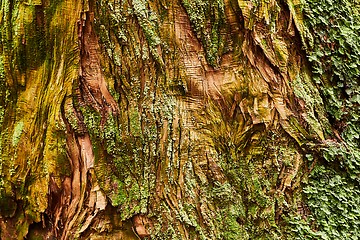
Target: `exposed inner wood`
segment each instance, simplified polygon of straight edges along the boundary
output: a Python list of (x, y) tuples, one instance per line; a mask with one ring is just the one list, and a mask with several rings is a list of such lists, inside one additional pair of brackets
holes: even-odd
[[(50, 199), (57, 201), (50, 208), (52, 212), (50, 213), (54, 218), (54, 230), (55, 236), (64, 239), (70, 239), (80, 235), (87, 230), (100, 211), (104, 211), (108, 203), (106, 197), (98, 185), (94, 171), (94, 157), (92, 144), (89, 135), (85, 129), (80, 133), (76, 133), (71, 127), (63, 112), (63, 119), (66, 123), (67, 137), (67, 150), (69, 159), (71, 166), (71, 178), (65, 178), (60, 189), (52, 181), (54, 188), (50, 190)], [(78, 33), (80, 54), (79, 86), (78, 97), (80, 106), (90, 106), (100, 112), (104, 120), (109, 113), (116, 113), (118, 109), (117, 105), (108, 90), (104, 79), (99, 60), (99, 45), (97, 37), (93, 30), (94, 12), (90, 9), (82, 12), (81, 18), (78, 22)], [(63, 106), (67, 111), (75, 111), (78, 116), (78, 120), (82, 118), (80, 109), (74, 109), (70, 101), (68, 104)], [(79, 224), (83, 226), (78, 230)]]

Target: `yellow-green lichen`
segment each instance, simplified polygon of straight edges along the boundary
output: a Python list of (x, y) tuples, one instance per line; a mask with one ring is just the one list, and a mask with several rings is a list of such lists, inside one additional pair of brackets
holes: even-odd
[(213, 66), (218, 66), (220, 61), (220, 57), (224, 51), (225, 47), (225, 42), (224, 35), (221, 33), (224, 31), (225, 19), (225, 6), (223, 0), (213, 0), (209, 1), (199, 0), (191, 1), (187, 0), (183, 0), (182, 2), (186, 10), (195, 33), (197, 37), (201, 42), (204, 48), (206, 54), (206, 58), (209, 64)]
[(23, 131), (24, 126), (24, 122), (22, 121), (20, 121), (15, 125), (13, 134), (12, 139), (12, 145), (15, 146), (17, 145), (20, 139), (21, 135)]

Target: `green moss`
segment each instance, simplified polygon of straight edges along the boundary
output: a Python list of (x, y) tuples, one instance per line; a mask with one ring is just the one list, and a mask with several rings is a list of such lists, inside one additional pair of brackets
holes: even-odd
[(123, 204), (126, 203), (127, 197), (128, 199), (127, 193), (128, 192), (124, 191), (124, 183), (120, 181), (116, 180), (115, 179), (115, 183), (117, 184), (116, 194), (115, 192), (116, 196), (117, 197), (114, 197), (112, 202), (113, 206), (118, 206)]
[[(297, 142), (293, 139), (290, 143), (284, 130), (264, 132), (262, 128), (248, 132), (241, 128), (241, 124), (232, 119), (226, 119), (219, 124), (219, 119), (214, 119), (214, 126), (210, 127), (209, 136), (214, 139), (213, 144), (218, 153), (213, 158), (218, 160), (221, 167), (221, 171), (225, 176), (228, 182), (223, 184), (215, 183), (205, 192), (210, 192), (217, 210), (220, 214), (214, 225), (223, 227), (219, 228), (220, 232), (218, 236), (219, 239), (277, 239), (285, 236), (285, 227), (282, 225), (284, 218), (276, 220), (276, 212), (279, 208), (286, 209), (290, 212), (294, 211), (289, 209), (297, 209), (296, 202), (302, 200), (300, 196), (294, 196), (293, 203), (288, 200), (281, 189), (291, 188), (300, 181), (296, 176), (301, 175), (297, 169), (297, 158), (301, 156)], [(251, 145), (247, 145), (247, 141), (251, 141)], [(282, 199), (280, 206), (278, 199)], [(211, 117), (205, 117), (209, 121)]]
[(113, 114), (109, 115), (103, 128), (103, 135), (101, 136), (105, 142), (105, 145), (107, 153), (116, 156), (117, 153), (118, 155), (118, 149), (117, 149), (119, 145), (122, 142), (120, 129), (113, 115), (111, 115)]
[(141, 131), (139, 114), (136, 108), (130, 108), (128, 113), (129, 118), (120, 124), (119, 122), (122, 118), (111, 114), (107, 116), (103, 127), (100, 114), (89, 107), (81, 108), (87, 130), (90, 134), (95, 155), (96, 169), (101, 188), (105, 191), (111, 200), (113, 206), (117, 207), (123, 220), (128, 219), (139, 213), (146, 213), (148, 206), (148, 199), (150, 195), (149, 180), (146, 176), (149, 174), (144, 161), (146, 153), (142, 144), (150, 144), (145, 142)]
[(161, 42), (158, 31), (159, 31), (158, 26), (158, 22), (159, 20), (156, 12), (147, 7), (147, 3), (146, 0), (133, 0), (132, 3), (133, 10), (135, 15), (138, 20), (140, 26), (144, 33), (146, 39), (149, 46), (150, 52), (156, 61), (161, 65), (163, 65), (162, 60), (160, 56), (156, 47), (160, 45)]
[(76, 131), (77, 132), (82, 129), (79, 126), (79, 122), (77, 117), (73, 109), (68, 109), (65, 113), (66, 118), (70, 125), (72, 129)]
[(20, 139), (21, 135), (23, 131), (24, 126), (24, 122), (22, 121), (20, 121), (15, 125), (12, 139), (12, 145), (15, 146), (17, 145)]
[[(321, 149), (317, 149), (317, 154), (307, 154), (311, 165), (316, 158), (320, 162), (311, 173), (308, 183), (304, 190), (311, 215), (303, 220), (295, 214), (288, 220), (291, 226), (290, 231), (295, 239), (348, 239), (359, 235), (358, 231), (359, 227), (356, 215), (358, 215), (360, 161), (359, 140), (359, 104), (358, 100), (359, 92), (358, 86), (360, 74), (359, 70), (360, 48), (360, 39), (357, 33), (359, 28), (359, 9), (353, 1), (318, 1), (306, 0), (301, 7), (305, 16), (303, 23), (296, 22), (298, 29), (304, 38), (303, 40), (313, 68), (313, 78), (311, 82), (315, 83), (322, 96), (322, 100), (313, 93), (316, 88), (310, 89), (309, 74), (299, 76), (297, 80), (293, 82), (294, 93), (305, 102), (308, 111), (306, 119), (315, 132), (320, 136), (320, 125), (314, 120), (321, 119), (322, 130), (328, 135), (332, 134), (334, 127), (341, 134), (343, 142), (329, 142), (323, 145)], [(320, 115), (322, 102), (324, 102), (325, 108), (330, 117), (332, 128), (325, 122), (326, 118)], [(347, 127), (337, 128), (342, 125)], [(300, 16), (297, 21), (302, 20)]]
[(311, 215), (304, 219), (302, 219), (297, 216), (293, 216), (288, 220), (291, 226), (289, 230), (295, 239), (351, 239), (355, 236), (359, 236), (359, 224), (358, 220), (360, 198), (359, 200), (360, 191), (358, 182), (350, 179), (344, 173), (340, 173), (327, 166), (317, 166), (311, 174), (309, 184), (304, 190), (307, 197), (307, 203), (311, 210)]
[(140, 117), (138, 111), (134, 109), (133, 108), (130, 112), (129, 116), (131, 133), (135, 136), (140, 136), (141, 134), (141, 128)]
[[(101, 138), (102, 134), (100, 129), (101, 115), (95, 110), (88, 106), (86, 107), (81, 107), (81, 112), (83, 116), (85, 125), (86, 125), (87, 130), (91, 136), (95, 141), (100, 138)], [(69, 119), (73, 119), (74, 123), (73, 123), (76, 130), (77, 125), (76, 120), (77, 119), (75, 116), (72, 118)]]
[(358, 87), (360, 76), (360, 38), (358, 33), (360, 18), (358, 6), (354, 1), (321, 1), (321, 4), (317, 1), (307, 0), (304, 6), (305, 23), (310, 30), (314, 41), (313, 46), (308, 49), (309, 59), (312, 63), (315, 78), (324, 96), (326, 109), (335, 121), (350, 122), (359, 124), (359, 120), (358, 113), (360, 104), (358, 100), (360, 95), (360, 90)]
[[(330, 135), (335, 128), (342, 138), (341, 142), (328, 142), (322, 145), (322, 149), (315, 149), (319, 153), (307, 156), (311, 163), (314, 159), (320, 161), (311, 174), (307, 186), (304, 191), (311, 214), (307, 219), (301, 219), (295, 215), (289, 221), (293, 226), (293, 233), (296, 239), (303, 239), (306, 235), (307, 239), (348, 239), (354, 236), (358, 236), (358, 223), (355, 219), (358, 206), (360, 164), (359, 137), (360, 130), (359, 119), (359, 90), (358, 86), (360, 74), (359, 67), (360, 52), (359, 21), (359, 6), (353, 1), (320, 1), (306, 0), (301, 7), (305, 18), (300, 17), (301, 12), (297, 11), (296, 24), (305, 44), (308, 56), (313, 68), (313, 77), (312, 82), (317, 85), (333, 128), (321, 123), (323, 131)], [(310, 86), (308, 77), (301, 75), (302, 86), (298, 81), (294, 82), (294, 93), (305, 101), (308, 114), (306, 119), (316, 133), (320, 136), (320, 126), (314, 119), (325, 119), (321, 113), (319, 98), (312, 94), (313, 90), (305, 87)]]
[(130, 218), (134, 215), (140, 213), (141, 208), (139, 204), (140, 198), (141, 198), (141, 194), (139, 186), (135, 181), (135, 184), (133, 180), (131, 177), (127, 177), (124, 182), (123, 182), (119, 180), (115, 180), (114, 182), (117, 186), (117, 188), (115, 188), (115, 192), (113, 196), (112, 197), (112, 202), (113, 206), (117, 206), (120, 211), (121, 219), (125, 220)]
[(212, 1), (197, 0), (193, 1), (183, 0), (182, 2), (186, 10), (190, 20), (192, 26), (197, 37), (201, 42), (203, 46), (206, 53), (206, 58), (209, 64), (213, 66), (218, 66), (220, 58), (224, 50), (225, 39), (224, 38), (224, 34), (222, 34), (225, 22), (225, 9), (223, 0), (210, 0)]
[(238, 191), (227, 182), (222, 184), (215, 182), (214, 186), (209, 191), (213, 200), (215, 201), (217, 207), (220, 214), (217, 214), (215, 226), (220, 225), (218, 236), (215, 237), (218, 239), (248, 239), (249, 236), (245, 228), (240, 221), (238, 222), (239, 219), (245, 219), (246, 215), (245, 211), (246, 207)]

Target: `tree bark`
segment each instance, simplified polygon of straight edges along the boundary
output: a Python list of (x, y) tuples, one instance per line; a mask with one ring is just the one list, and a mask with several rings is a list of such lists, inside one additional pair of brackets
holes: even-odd
[[(316, 238), (319, 233), (332, 236), (320, 221), (324, 217), (312, 204), (316, 198), (310, 192), (320, 175), (316, 175), (322, 167), (339, 175), (352, 186), (354, 199), (358, 196), (359, 145), (350, 143), (342, 134), (347, 132), (345, 125), (359, 127), (358, 121), (348, 118), (359, 113), (356, 102), (346, 117), (336, 119), (328, 109), (333, 104), (325, 93), (329, 89), (338, 90), (333, 83), (326, 83), (335, 73), (329, 71), (321, 76), (322, 85), (317, 80), (314, 64), (309, 57), (316, 49), (311, 42), (317, 30), (306, 23), (312, 18), (304, 9), (313, 2), (288, 1), (178, 0), (79, 1), (1, 0), (0, 10), (0, 130), (0, 239), (263, 239)], [(331, 164), (326, 157), (334, 149), (342, 149), (341, 154), (337, 151)], [(345, 154), (350, 153), (356, 168), (348, 166)], [(347, 101), (354, 96), (344, 96), (339, 101)], [(352, 6), (357, 10), (359, 5), (355, 2)], [(349, 230), (354, 236), (357, 230)], [(338, 229), (340, 236), (345, 232)]]

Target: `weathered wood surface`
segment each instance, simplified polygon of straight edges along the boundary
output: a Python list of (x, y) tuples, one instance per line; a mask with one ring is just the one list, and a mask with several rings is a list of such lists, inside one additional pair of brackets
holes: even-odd
[(306, 218), (309, 214), (302, 191), (316, 160), (309, 162), (308, 157), (329, 141), (339, 141), (326, 113), (322, 96), (312, 77), (311, 66), (306, 57), (307, 33), (300, 1), (234, 1), (230, 0), (192, 1), (135, 0), (129, 1), (19, 1), (1, 0), (0, 78), (1, 82), (0, 119), (1, 128), (0, 149), (1, 198), (0, 203), (0, 236), (4, 239), (21, 238), (90, 239), (134, 239), (150, 237), (154, 239), (288, 239), (293, 234), (288, 220), (295, 216)]

